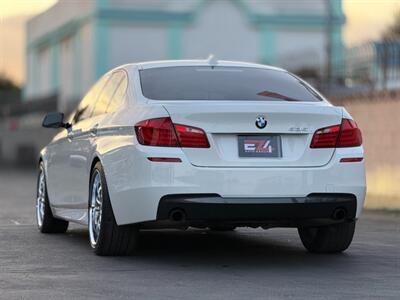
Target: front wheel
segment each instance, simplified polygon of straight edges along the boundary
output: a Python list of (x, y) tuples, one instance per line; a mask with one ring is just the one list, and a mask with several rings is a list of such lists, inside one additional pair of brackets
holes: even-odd
[(309, 252), (316, 253), (337, 253), (342, 252), (347, 249), (350, 245), (352, 241), (355, 230), (355, 223), (354, 219), (353, 221), (346, 221), (342, 223), (333, 225), (320, 227), (302, 228), (298, 228), (299, 235), (304, 246)]
[(88, 215), (89, 240), (92, 247), (97, 255), (104, 256), (125, 255), (132, 254), (136, 247), (138, 238), (138, 231), (136, 227), (132, 225), (118, 226), (115, 219), (112, 209), (105, 177), (102, 166), (99, 161), (93, 169), (90, 182), (90, 189)]

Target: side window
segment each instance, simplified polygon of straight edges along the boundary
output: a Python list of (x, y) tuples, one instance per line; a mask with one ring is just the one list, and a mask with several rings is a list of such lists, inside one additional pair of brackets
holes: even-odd
[(123, 77), (112, 98), (109, 104), (107, 109), (107, 113), (111, 112), (111, 113), (116, 111), (122, 107), (125, 101), (126, 97), (126, 93), (128, 84), (128, 80), (126, 75), (127, 74), (123, 73)]
[(89, 91), (84, 97), (77, 108), (72, 121), (74, 125), (75, 124), (79, 122), (90, 117), (91, 117), (94, 106), (99, 95), (105, 84), (109, 78), (109, 74), (100, 78), (97, 82)]
[(106, 113), (108, 105), (121, 80), (124, 73), (120, 71), (112, 74), (110, 79), (105, 86), (102, 91), (95, 105), (95, 107), (92, 116), (94, 116)]

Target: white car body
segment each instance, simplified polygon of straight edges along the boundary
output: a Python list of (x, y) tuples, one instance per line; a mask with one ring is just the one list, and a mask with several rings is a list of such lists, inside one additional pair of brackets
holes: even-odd
[[(139, 71), (152, 68), (184, 66), (210, 66), (208, 61), (194, 60), (190, 61), (172, 61), (143, 63), (124, 65), (109, 72), (123, 71), (128, 81), (125, 102), (116, 112), (97, 115), (74, 124), (67, 130), (63, 129), (56, 135), (51, 143), (41, 151), (47, 182), (48, 195), (53, 215), (58, 218), (83, 224), (88, 224), (88, 205), (91, 168), (99, 160), (103, 166), (115, 220), (118, 225), (135, 224), (157, 221), (160, 199), (169, 195), (218, 195), (223, 199), (248, 199), (249, 203), (257, 203), (258, 199), (288, 199), (306, 198), (309, 194), (350, 194), (356, 198), (356, 219), (361, 215), (366, 191), (364, 161), (350, 162), (339, 162), (344, 158), (364, 158), (363, 146), (342, 148), (312, 149), (308, 147), (317, 129), (341, 123), (342, 118), (353, 119), (343, 107), (334, 107), (327, 101), (296, 103), (284, 101), (164, 101), (147, 99), (142, 92)], [(205, 130), (211, 148), (160, 147), (141, 145), (137, 140), (134, 127), (139, 121), (169, 116), (174, 123), (190, 125)], [(237, 136), (241, 134), (257, 134), (261, 133), (278, 134), (282, 137), (282, 157), (268, 159), (238, 157)], [(236, 62), (218, 61), (218, 66), (230, 67), (261, 68), (285, 72), (279, 69), (268, 66)], [(268, 120), (268, 127), (259, 130), (253, 123), (260, 114)], [(181, 162), (149, 162), (148, 157), (180, 158)]]

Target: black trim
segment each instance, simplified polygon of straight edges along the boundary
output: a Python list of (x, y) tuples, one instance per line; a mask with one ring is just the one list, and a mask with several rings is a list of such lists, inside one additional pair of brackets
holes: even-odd
[(327, 222), (335, 222), (344, 220), (335, 220), (334, 216), (334, 212), (339, 209), (344, 209), (345, 215), (345, 219), (355, 219), (357, 204), (356, 197), (351, 194), (311, 194), (306, 197), (264, 198), (224, 198), (216, 194), (196, 194), (174, 195), (166, 195), (160, 199), (157, 215), (157, 221), (169, 220), (172, 211), (177, 210), (184, 212), (185, 216), (184, 221), (191, 223), (235, 222), (242, 223), (273, 223), (275, 222), (284, 224), (299, 223), (304, 223), (304, 221), (321, 220)]

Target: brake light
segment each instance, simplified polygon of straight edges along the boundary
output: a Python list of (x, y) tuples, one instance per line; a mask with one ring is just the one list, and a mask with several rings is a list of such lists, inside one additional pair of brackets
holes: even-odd
[(338, 137), (340, 130), (340, 125), (334, 125), (336, 126), (327, 127), (319, 129), (315, 132), (310, 146), (312, 148), (333, 148), (336, 146)]
[(329, 148), (356, 147), (362, 145), (362, 137), (361, 132), (357, 125), (353, 120), (347, 119), (342, 119), (342, 123), (339, 125), (335, 125), (319, 129), (315, 132), (311, 143), (310, 148)]
[(340, 148), (341, 147), (356, 147), (361, 145), (362, 143), (362, 136), (361, 131), (358, 127), (355, 121), (348, 119), (343, 119), (342, 122), (341, 126), (341, 130), (337, 145), (336, 147)]
[(168, 117), (160, 118), (145, 120), (140, 122), (135, 125), (135, 130), (139, 144), (151, 146), (172, 147), (210, 148), (206, 134), (202, 129), (180, 124), (173, 124), (171, 119)]
[(181, 147), (202, 148), (210, 148), (209, 143), (207, 137), (205, 133), (202, 129), (188, 126), (179, 124), (175, 124), (175, 129), (178, 137), (179, 143)]
[(135, 125), (135, 129), (138, 141), (143, 145), (154, 146), (175, 147), (179, 147), (173, 124), (170, 118), (157, 118), (155, 119), (145, 120), (140, 122)]

